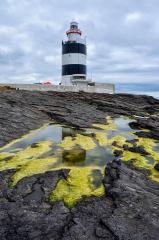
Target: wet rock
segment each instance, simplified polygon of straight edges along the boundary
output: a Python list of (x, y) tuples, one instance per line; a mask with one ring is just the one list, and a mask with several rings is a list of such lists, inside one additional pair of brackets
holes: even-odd
[(136, 144), (134, 143), (138, 142), (138, 139), (133, 139), (131, 140), (126, 140), (127, 143)]
[(142, 131), (134, 133), (139, 137), (146, 138), (151, 138), (157, 140), (159, 140), (159, 134), (158, 130), (154, 131), (155, 130), (148, 132)]
[(123, 150), (115, 150), (113, 153), (115, 157), (117, 157), (121, 156), (123, 152), (121, 151)]
[(155, 130), (159, 128), (159, 118), (156, 114), (156, 116), (152, 116), (144, 118), (138, 118), (136, 119), (136, 123), (130, 123), (130, 125), (134, 125), (134, 124), (140, 128), (143, 128), (152, 130), (156, 129)]
[[(114, 210), (112, 214), (109, 219), (103, 218), (105, 225), (109, 226), (112, 232), (120, 239), (157, 239), (157, 231), (159, 230), (158, 223), (159, 219), (158, 215), (159, 207), (159, 202), (158, 198), (159, 194), (159, 188), (158, 190), (159, 183), (152, 182), (145, 178), (145, 173), (131, 166), (124, 163), (119, 164), (117, 163), (114, 168), (114, 163), (109, 163), (107, 167), (107, 172), (108, 176), (105, 176), (105, 180), (104, 183), (106, 187), (107, 194), (113, 199), (114, 206)], [(109, 187), (107, 190), (107, 185)], [(113, 172), (116, 171), (116, 174)]]
[(142, 128), (138, 122), (130, 122), (129, 125), (131, 128), (137, 130), (138, 129), (142, 129)]
[(138, 153), (145, 156), (150, 154), (143, 148), (145, 147), (139, 146), (135, 146), (131, 147), (127, 147), (127, 149), (124, 149), (132, 152)]
[[(46, 238), (49, 239), (60, 239), (63, 229), (67, 223), (67, 218), (70, 214), (70, 210), (64, 206), (65, 205), (61, 202), (52, 205), (48, 202), (48, 198), (50, 193), (57, 183), (58, 180), (65, 177), (69, 170), (64, 170), (52, 172), (48, 172), (44, 174), (39, 174), (31, 177), (25, 178), (20, 181), (14, 189), (8, 187), (11, 177), (14, 172), (13, 170), (11, 171), (5, 171), (0, 173), (1, 186), (0, 191), (0, 239), (42, 239)], [(1, 202), (1, 199), (6, 199), (6, 201)], [(6, 188), (8, 188), (8, 191), (6, 195)]]
[(124, 144), (123, 147), (124, 150), (128, 151), (129, 150), (129, 146), (126, 144)]
[(32, 145), (31, 143), (31, 148), (35, 148), (38, 147), (38, 143), (33, 143)]
[(147, 118), (138, 118), (137, 117), (136, 122), (133, 122), (129, 123), (130, 127), (134, 129), (147, 129), (150, 131), (142, 131), (136, 132), (136, 135), (140, 137), (147, 138), (152, 138), (158, 140), (159, 140), (159, 119), (158, 115), (151, 116)]
[(159, 171), (159, 163), (157, 163), (156, 165), (155, 163), (154, 169), (158, 171)]

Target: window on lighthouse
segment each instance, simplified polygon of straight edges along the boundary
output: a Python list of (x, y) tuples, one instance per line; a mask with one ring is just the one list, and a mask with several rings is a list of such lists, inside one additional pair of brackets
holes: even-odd
[(73, 29), (77, 29), (77, 26), (75, 25), (71, 25), (72, 30)]

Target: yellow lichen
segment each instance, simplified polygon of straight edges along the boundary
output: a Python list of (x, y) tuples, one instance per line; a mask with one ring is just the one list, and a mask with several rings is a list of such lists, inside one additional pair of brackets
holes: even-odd
[(101, 132), (97, 132), (95, 133), (96, 139), (98, 142), (100, 146), (104, 147), (105, 145), (105, 147), (109, 145), (109, 141), (106, 133)]
[(149, 168), (150, 164), (148, 162), (145, 157), (138, 153), (133, 152), (129, 151), (123, 151), (122, 160), (125, 161), (134, 160), (134, 162), (133, 162), (135, 166), (140, 167), (142, 167)]
[(144, 150), (150, 151), (148, 150), (152, 151), (151, 150), (156, 144), (154, 139), (146, 138), (142, 138), (138, 137), (137, 139), (138, 139), (137, 143), (138, 147), (140, 145), (144, 147), (146, 149)]
[(71, 150), (76, 144), (76, 143), (73, 139), (73, 138), (69, 136), (70, 137), (65, 137), (62, 141), (62, 142), (58, 144), (58, 146), (64, 148), (66, 150)]
[(29, 161), (16, 172), (12, 177), (12, 186), (15, 186), (19, 180), (24, 179), (22, 178), (26, 177), (41, 173), (45, 173), (47, 171), (53, 170), (53, 166), (57, 159), (52, 157), (48, 158), (42, 159), (33, 159)]
[[(0, 166), (0, 171), (6, 170), (9, 169), (14, 169), (19, 168), (24, 165), (32, 159), (36, 159), (41, 156), (43, 155), (41, 154), (47, 153), (51, 148), (52, 142), (50, 141), (46, 141), (38, 143), (37, 147), (32, 147), (30, 146), (25, 149), (13, 154), (8, 153), (8, 156), (7, 153), (0, 153), (0, 159), (1, 157)], [(4, 159), (7, 157), (9, 157), (12, 156), (11, 160), (7, 161)], [(3, 158), (4, 157), (5, 155), (5, 158)], [(2, 157), (3, 159), (2, 161)]]
[(63, 141), (59, 144), (59, 146), (66, 150), (71, 150), (74, 146), (79, 145), (82, 149), (89, 150), (90, 150), (96, 147), (96, 145), (91, 137), (82, 135), (81, 134), (77, 134), (75, 138), (74, 139), (71, 137), (65, 137)]
[(117, 135), (113, 137), (110, 139), (110, 144), (114, 144), (112, 143), (116, 142), (116, 146), (123, 147), (124, 144), (126, 144), (126, 138), (125, 137), (120, 135)]
[(5, 161), (7, 160), (5, 159), (10, 159), (14, 157), (16, 155), (13, 153), (2, 152), (1, 154), (0, 152), (0, 161), (6, 160)]
[(150, 179), (154, 181), (159, 182), (159, 171), (155, 170), (154, 167), (151, 166), (149, 169), (151, 173), (149, 177)]
[(41, 156), (43, 154), (49, 151), (50, 149), (51, 151), (51, 145), (54, 143), (51, 141), (41, 141), (43, 142), (39, 142), (36, 147), (30, 147), (30, 146), (23, 150), (18, 153), (17, 156), (22, 159), (31, 158), (37, 158)]
[(56, 187), (51, 194), (50, 199), (51, 202), (55, 202), (58, 201), (63, 200), (66, 205), (70, 207), (72, 207), (83, 197), (96, 196), (100, 196), (104, 194), (104, 187), (101, 180), (100, 186), (96, 187), (92, 182), (92, 168), (84, 167), (86, 168), (76, 168), (71, 170), (66, 180), (63, 179), (58, 182)]
[(128, 151), (124, 151), (123, 154), (122, 160), (125, 161), (133, 160), (132, 163), (135, 167), (144, 168), (148, 170), (149, 170), (150, 174), (149, 173), (149, 177), (151, 180), (159, 182), (159, 173), (158, 171), (154, 169), (154, 165), (150, 164), (146, 158), (140, 154), (139, 153), (135, 153)]
[(159, 161), (159, 154), (155, 151), (153, 150), (156, 145), (156, 141), (154, 139), (146, 138), (142, 138), (138, 137), (137, 139), (138, 139), (137, 145), (140, 146), (142, 146), (145, 150), (154, 160)]
[(92, 138), (88, 136), (80, 135), (82, 134), (77, 134), (75, 140), (76, 144), (78, 145), (85, 150), (91, 150), (95, 148), (96, 146), (96, 145)]

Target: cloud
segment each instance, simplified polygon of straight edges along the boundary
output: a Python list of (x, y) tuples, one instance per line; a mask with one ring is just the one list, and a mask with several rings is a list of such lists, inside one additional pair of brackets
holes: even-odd
[(137, 22), (142, 19), (143, 15), (141, 12), (134, 12), (126, 14), (125, 21), (127, 23), (132, 23)]
[(121, 82), (157, 82), (159, 73), (159, 17), (157, 7), (159, 4), (158, 0), (143, 0), (145, 1), (131, 0), (126, 1), (120, 0), (114, 0), (110, 1), (100, 0), (89, 0), (85, 1), (71, 0), (67, 1), (49, 0), (45, 1), (41, 0), (3, 0), (0, 6), (0, 81), (21, 82), (37, 82), (45, 80), (51, 80), (55, 83), (60, 82), (61, 68), (61, 42), (65, 37), (65, 33), (69, 26), (70, 21), (73, 19), (77, 20), (82, 31), (87, 37), (88, 53), (88, 76), (93, 75), (96, 81)]

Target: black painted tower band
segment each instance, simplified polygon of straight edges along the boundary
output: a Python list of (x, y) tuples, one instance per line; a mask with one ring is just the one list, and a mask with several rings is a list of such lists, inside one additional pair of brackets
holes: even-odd
[(62, 54), (75, 53), (80, 53), (85, 55), (87, 54), (86, 49), (86, 45), (84, 44), (78, 43), (74, 43), (66, 42), (68, 43), (64, 43), (62, 46)]
[(67, 65), (63, 65), (62, 68), (62, 76), (68, 75), (79, 74), (86, 74), (86, 65), (76, 64), (69, 64)]

